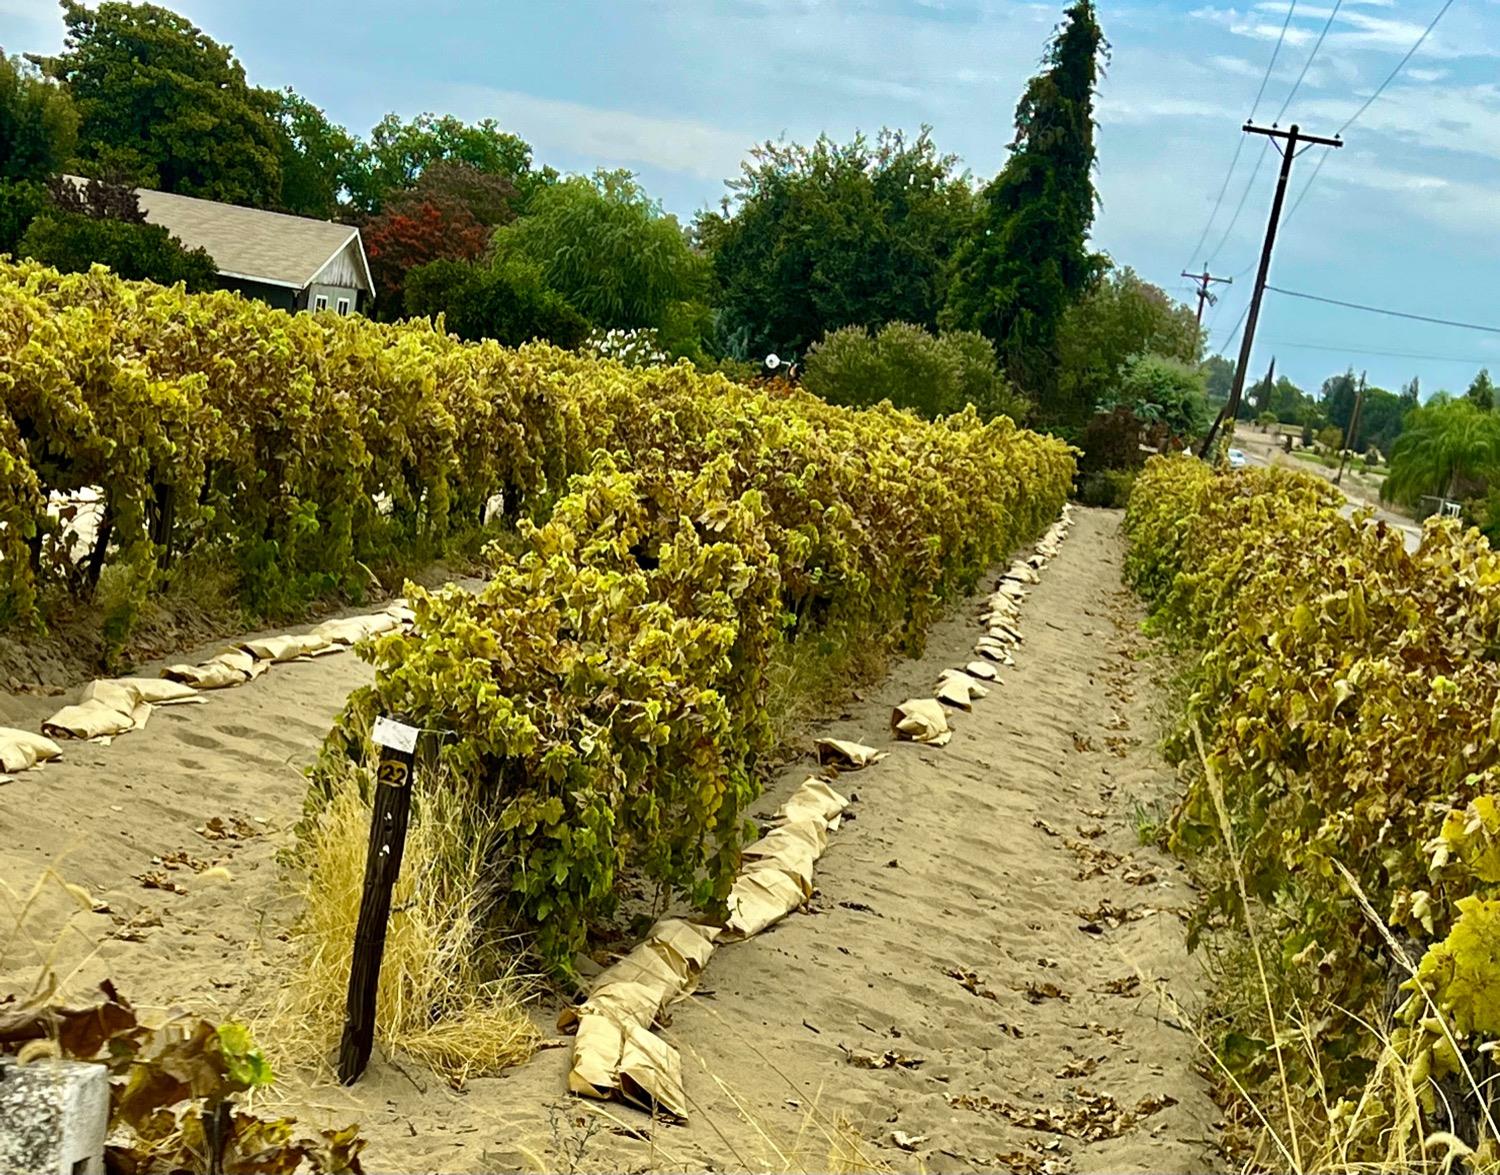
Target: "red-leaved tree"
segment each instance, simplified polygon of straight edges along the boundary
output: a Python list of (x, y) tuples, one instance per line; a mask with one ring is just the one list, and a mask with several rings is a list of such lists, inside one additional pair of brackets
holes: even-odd
[(391, 201), (382, 213), (370, 220), (363, 229), (364, 242), (378, 296), (379, 317), (392, 320), (404, 313), (404, 287), (407, 271), (436, 260), (472, 261), (482, 256), (488, 246), (491, 230), (481, 223), (462, 202), (433, 195), (412, 196)]

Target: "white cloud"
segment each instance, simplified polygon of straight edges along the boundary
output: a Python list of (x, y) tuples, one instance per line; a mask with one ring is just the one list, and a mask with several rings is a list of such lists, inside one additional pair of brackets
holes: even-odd
[[(1299, 47), (1311, 44), (1335, 11), (1330, 7), (1298, 6), (1291, 22), (1261, 17), (1284, 17), (1290, 7), (1290, 0), (1260, 0), (1247, 10), (1206, 5), (1191, 11), (1188, 15), (1221, 26), (1234, 35), (1261, 41), (1283, 41), (1283, 46)], [(1344, 48), (1405, 53), (1423, 34), (1426, 24), (1363, 11), (1356, 5), (1348, 2), (1340, 8), (1323, 44), (1330, 49)], [(1438, 28), (1422, 45), (1421, 56), (1448, 58), (1500, 56), (1500, 47)], [(1388, 7), (1384, 4), (1369, 4), (1365, 7)]]
[(1099, 122), (1119, 125), (1151, 122), (1161, 118), (1204, 118), (1233, 120), (1239, 116), (1237, 109), (1219, 101), (1168, 94), (1144, 95), (1134, 100), (1118, 93), (1104, 93), (1097, 104)]
[[(1413, 146), (1500, 160), (1500, 85), (1492, 83), (1443, 87), (1431, 84), (1405, 85), (1396, 83), (1368, 108), (1348, 135), (1356, 141), (1372, 134), (1385, 135)], [(1322, 98), (1306, 103), (1304, 109), (1310, 118), (1338, 125), (1350, 116), (1367, 94), (1358, 93), (1337, 99)]]
[(605, 165), (649, 165), (717, 181), (736, 174), (747, 149), (766, 136), (731, 130), (693, 119), (653, 116), (487, 87), (467, 86), (451, 88), (448, 94), (452, 111), (468, 120), (491, 116), (535, 145), (539, 158), (545, 159), (549, 151), (560, 150), (576, 153)]

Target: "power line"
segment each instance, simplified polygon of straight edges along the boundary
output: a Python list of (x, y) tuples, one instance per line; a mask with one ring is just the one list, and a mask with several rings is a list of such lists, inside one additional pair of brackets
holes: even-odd
[[(1213, 207), (1190, 257), (1180, 268), (1184, 269), (1193, 263), (1206, 240), (1221, 207), (1241, 155), (1245, 140), (1241, 135)], [(1248, 121), (1253, 120), (1270, 78), (1296, 6), (1296, 0), (1291, 0), (1281, 31), (1257, 92)], [(1261, 160), (1255, 165), (1258, 172)]]
[(1454, 0), (1445, 0), (1445, 2), (1417, 40), (1383, 82), (1345, 123), (1337, 130), (1336, 135), (1341, 136), (1348, 127), (1358, 120), (1402, 70), (1431, 33), (1436, 25), (1451, 6)]
[(1204, 263), (1212, 261), (1222, 249), (1229, 239), (1246, 204), (1248, 197), (1269, 150), (1269, 141), (1266, 141), (1239, 199), (1234, 213), (1223, 235)]
[(1353, 354), (1365, 356), (1414, 359), (1434, 361), (1484, 365), (1489, 364), (1500, 364), (1500, 356), (1470, 357), (1372, 349), (1361, 346), (1336, 343), (1313, 343), (1278, 340), (1266, 340), (1268, 344), (1277, 347)]
[(1265, 288), (1283, 295), (1394, 317), (1472, 330), (1500, 335), (1500, 327), (1470, 323), (1349, 302), (1317, 295), (1284, 289), (1267, 284)]
[(1240, 329), (1244, 322), (1249, 310), (1249, 302), (1247, 302), (1240, 315), (1216, 350), (1220, 353), (1231, 346), (1238, 334)]
[(1244, 146), (1245, 140), (1243, 134), (1238, 143), (1209, 217), (1192, 252), (1189, 263), (1197, 256), (1205, 241), (1221, 206)]
[(1253, 121), (1278, 57), (1296, 7), (1296, 0), (1291, 0), (1282, 28), (1258, 92), (1249, 117), (1246, 121)]
[(1343, 0), (1336, 1), (1297, 79), (1283, 103), (1273, 123), (1279, 123), (1306, 76), (1324, 41), (1340, 9)]
[[(1425, 41), (1451, 6), (1454, 0), (1446, 0), (1415, 42), (1380, 85), (1335, 133), (1335, 137), (1340, 137), (1354, 122), (1358, 120), (1398, 75)], [(1286, 217), (1288, 221), (1294, 216), (1318, 177), (1327, 158), (1326, 153), (1319, 161), (1317, 166), (1304, 186)]]

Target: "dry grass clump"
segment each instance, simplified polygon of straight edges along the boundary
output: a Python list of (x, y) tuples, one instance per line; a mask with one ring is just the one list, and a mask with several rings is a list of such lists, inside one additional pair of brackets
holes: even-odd
[[(1263, 1102), (1224, 1065), (1210, 1041), (1201, 1032), (1197, 1038), (1243, 1105), (1256, 1128), (1246, 1168), (1255, 1171), (1323, 1172), (1428, 1173), (1447, 1175), (1455, 1170), (1487, 1175), (1500, 1172), (1500, 1132), (1489, 1110), (1491, 1081), (1473, 1073), (1455, 1045), (1463, 1074), (1452, 1093), (1482, 1108), (1471, 1125), (1473, 1146), (1448, 1127), (1459, 1115), (1453, 1103), (1445, 1105), (1449, 1121), (1439, 1124), (1422, 1108), (1420, 1092), (1427, 1080), (1417, 1080), (1412, 1061), (1392, 1043), (1392, 1023), (1360, 1023), (1381, 1042), (1381, 1051), (1357, 1099), (1334, 1102), (1323, 1078), (1320, 1025), (1292, 998), (1290, 1010), (1276, 996), (1282, 985), (1272, 982), (1258, 931), (1264, 915), (1249, 896), (1220, 781), (1195, 724), (1193, 731), (1199, 762), (1209, 785), (1226, 856), (1221, 865), (1233, 873), (1247, 937), (1219, 958), (1219, 998), (1240, 1005), (1233, 1013), (1238, 1020), (1254, 1020), (1247, 1007), (1259, 1001), (1276, 1063), (1275, 1104)], [(1417, 966), (1369, 901), (1355, 877), (1341, 862), (1332, 862), (1367, 919), (1377, 928), (1400, 972), (1414, 980), (1429, 1015), (1455, 1044), (1448, 1016), (1417, 978)], [(1288, 1071), (1295, 1051), (1311, 1079), (1305, 1084), (1290, 1079)], [(1355, 1016), (1344, 1008), (1333, 1013)]]
[[(456, 830), (471, 827), (472, 813), (460, 818), (461, 798), (442, 786), (421, 789), (416, 797), (400, 876), (394, 891), (377, 1003), (377, 1041), (386, 1049), (415, 1059), (458, 1086), (471, 1077), (521, 1063), (534, 1053), (542, 1037), (524, 1006), (528, 984), (483, 925), (490, 889), (483, 849), (492, 840), (482, 833), (461, 837)], [(297, 890), (305, 909), (293, 933), (293, 949), (279, 998), (256, 1026), (258, 1036), (279, 1061), (306, 1069), (326, 1068), (341, 1034), (368, 845), (371, 811), (359, 788), (357, 770), (352, 766), (299, 845)]]

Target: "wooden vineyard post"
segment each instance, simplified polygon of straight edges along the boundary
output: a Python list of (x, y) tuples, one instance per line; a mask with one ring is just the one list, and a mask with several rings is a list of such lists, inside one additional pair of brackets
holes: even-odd
[(351, 1085), (364, 1073), (373, 1047), (378, 987), (394, 885), (399, 874), (408, 827), (417, 729), (380, 716), (372, 729), (372, 739), (380, 749), (365, 876), (352, 957), (345, 1024), (339, 1051), (338, 1071), (341, 1084)]

